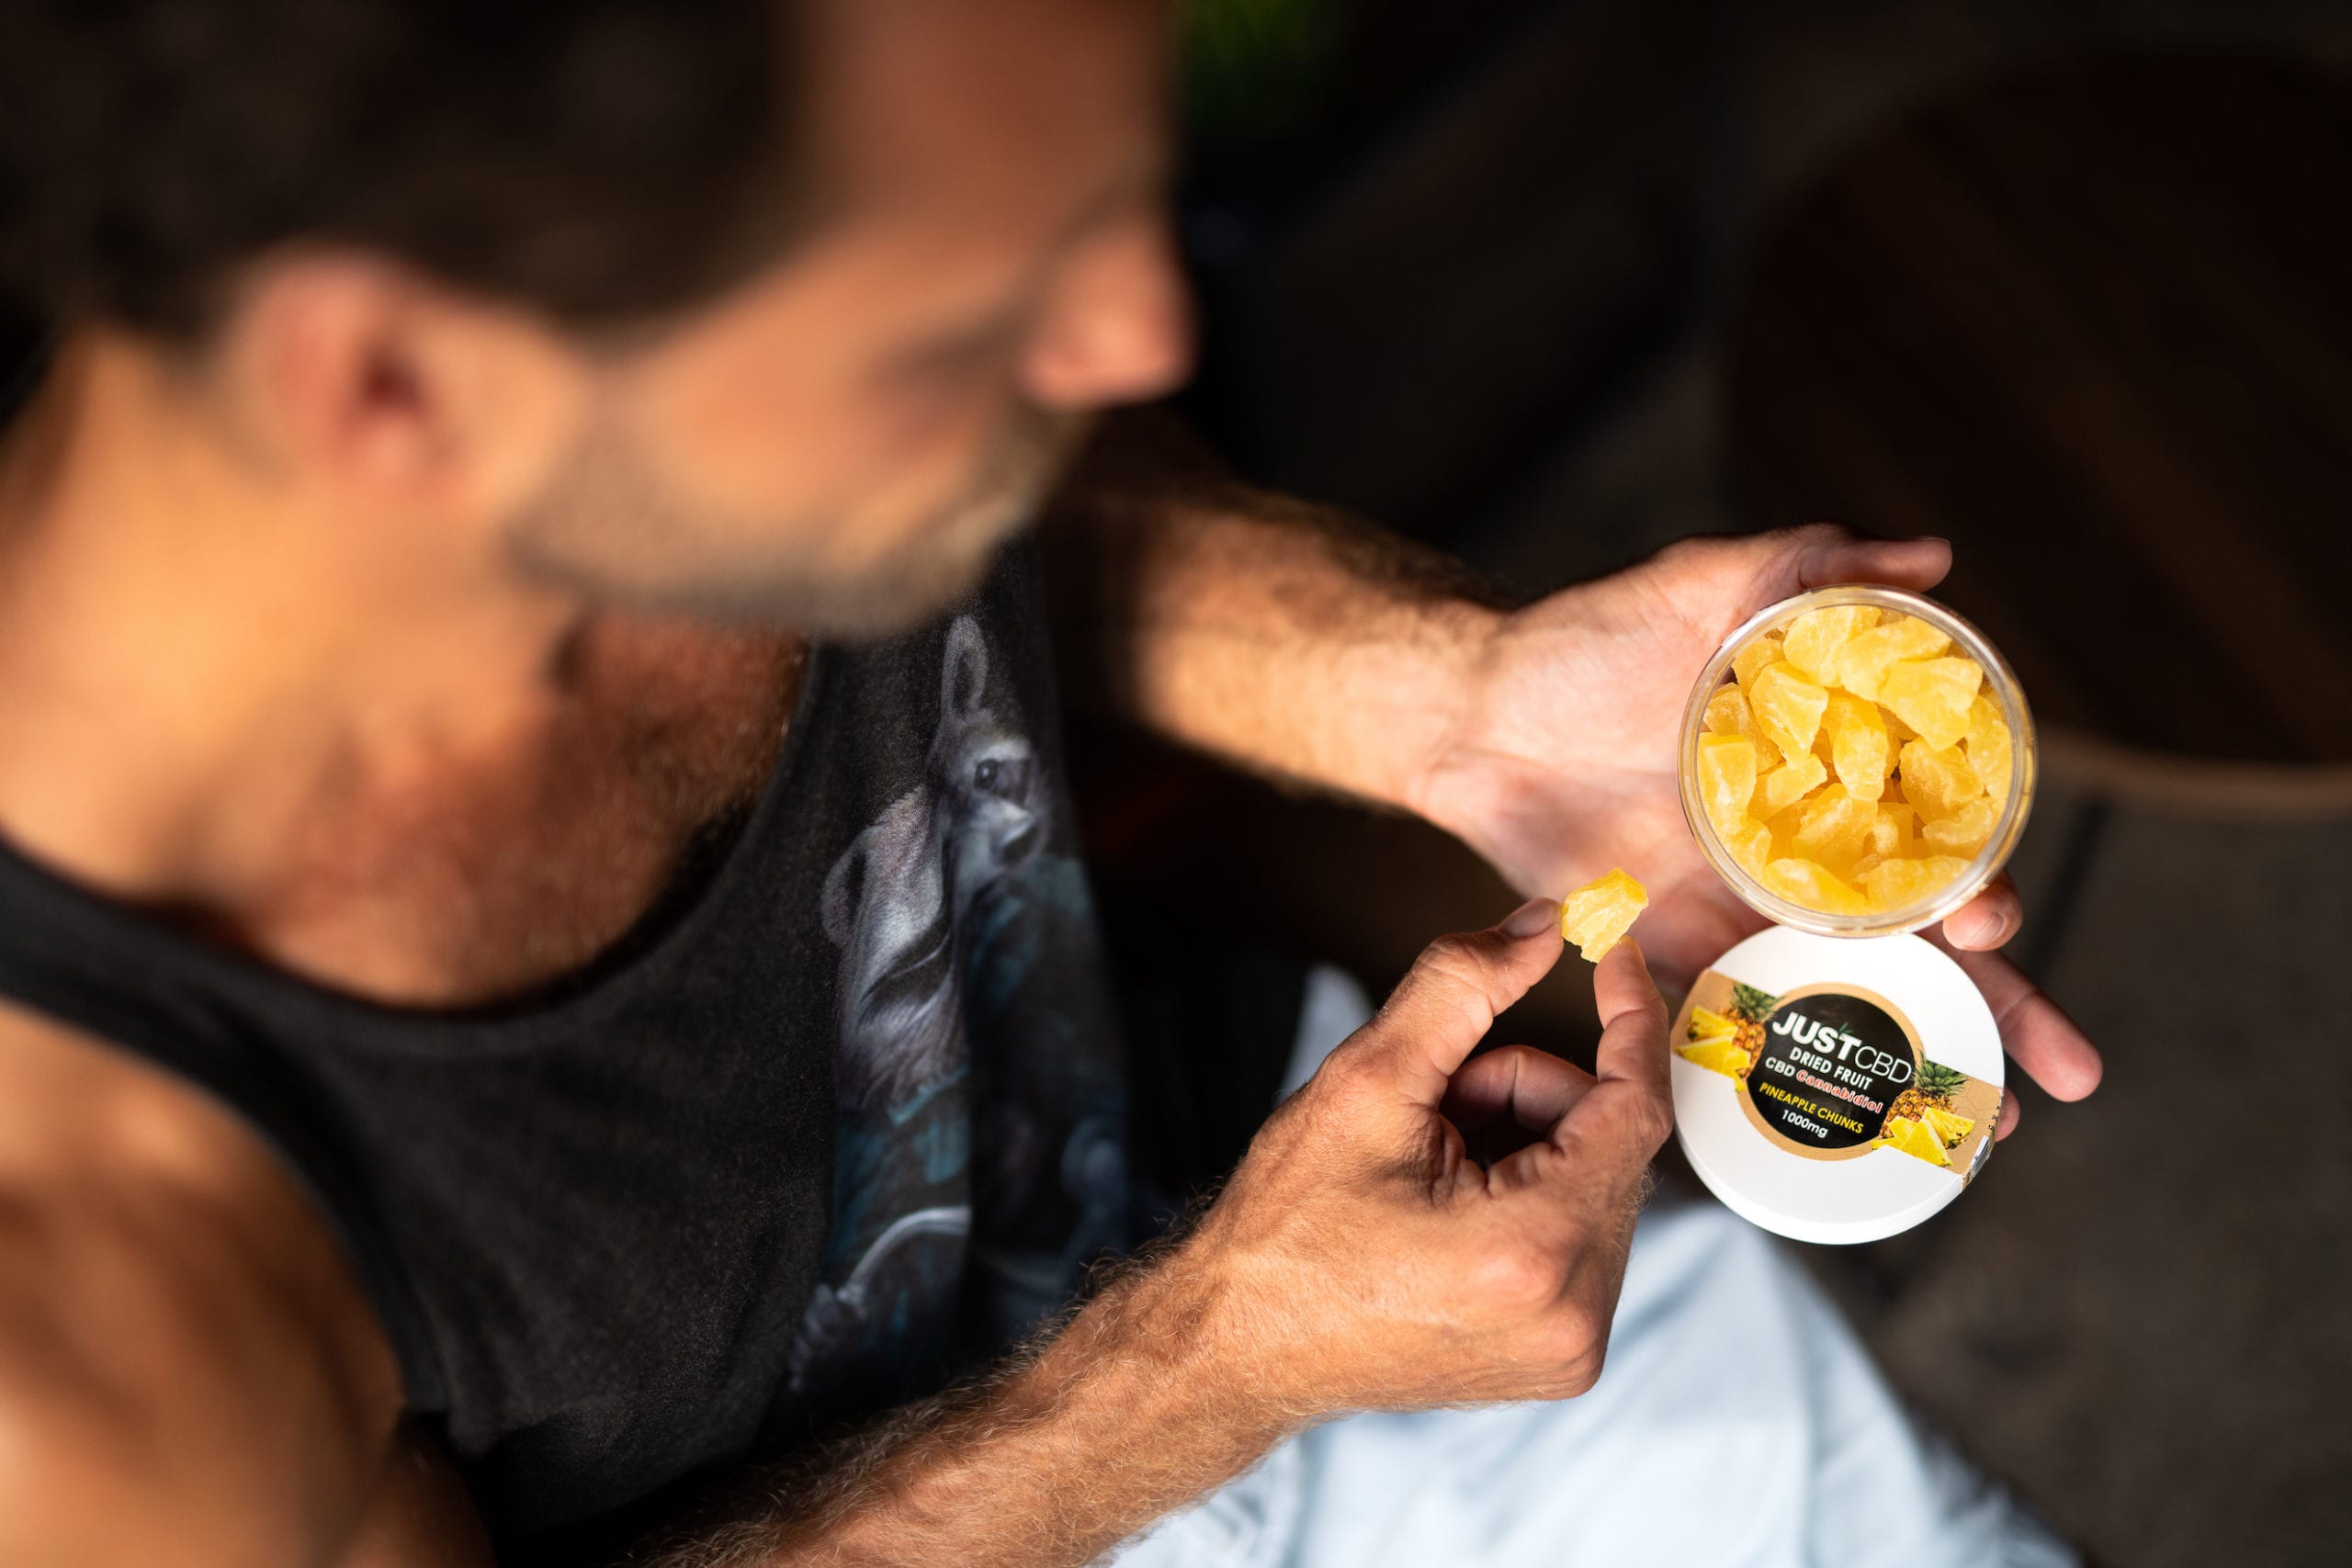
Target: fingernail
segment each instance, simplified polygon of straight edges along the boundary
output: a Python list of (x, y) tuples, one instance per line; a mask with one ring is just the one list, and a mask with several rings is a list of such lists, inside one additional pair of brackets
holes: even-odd
[(1501, 926), (1505, 934), (1516, 938), (1532, 937), (1552, 928), (1559, 919), (1559, 904), (1555, 900), (1538, 897), (1521, 906)]
[(1996, 945), (2007, 931), (2008, 919), (2005, 912), (1995, 911), (1981, 915), (1972, 923), (1967, 936), (1963, 939), (1965, 945), (1982, 948)]

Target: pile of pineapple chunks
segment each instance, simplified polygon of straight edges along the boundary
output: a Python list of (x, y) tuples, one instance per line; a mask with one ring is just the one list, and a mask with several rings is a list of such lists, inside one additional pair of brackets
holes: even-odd
[(1976, 661), (1952, 654), (1947, 634), (1912, 615), (1853, 604), (1811, 610), (1753, 639), (1733, 657), (1733, 677), (1708, 700), (1698, 753), (1698, 782), (1706, 817), (1726, 852), (1765, 887), (1797, 905), (1824, 913), (1861, 917), (1910, 908), (1961, 876), (1995, 832), (2007, 798), (2012, 761), (2010, 731)]

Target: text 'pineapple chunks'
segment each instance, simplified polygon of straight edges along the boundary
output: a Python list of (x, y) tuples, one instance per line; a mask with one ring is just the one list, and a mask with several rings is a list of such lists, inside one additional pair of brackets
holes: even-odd
[(1916, 907), (1960, 879), (1991, 840), (2006, 809), (2014, 761), (2009, 727), (1976, 661), (1952, 654), (1950, 636), (1917, 616), (1863, 606), (1833, 606), (1802, 614), (1734, 651), (1733, 680), (1710, 696), (1700, 749), (1698, 791), (1715, 837), (1734, 861), (1771, 891), (1816, 911), (1846, 915), (1881, 913)]
[(1797, 759), (1810, 751), (1827, 705), (1827, 690), (1805, 680), (1795, 667), (1784, 661), (1760, 670), (1749, 686), (1750, 707), (1768, 738), (1786, 759)]
[(1615, 869), (1572, 892), (1563, 900), (1561, 928), (1563, 940), (1577, 946), (1584, 959), (1596, 963), (1616, 944), (1649, 903), (1643, 885), (1621, 869)]

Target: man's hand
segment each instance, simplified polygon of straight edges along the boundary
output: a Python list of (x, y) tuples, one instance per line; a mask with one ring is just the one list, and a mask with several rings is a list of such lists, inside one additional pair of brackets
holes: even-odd
[(1245, 1469), (1289, 1431), (1344, 1411), (1572, 1396), (1599, 1376), (1648, 1161), (1670, 1128), (1665, 1009), (1633, 943), (1623, 943), (1596, 972), (1597, 997), (1607, 1025), (1594, 1076), (1521, 1046), (1464, 1061), (1496, 1016), (1558, 960), (1557, 904), (1538, 899), (1497, 929), (1435, 942), (1387, 1002), (1264, 1126), (1222, 1196), (1182, 1243), (1115, 1276), (1051, 1341), (985, 1382), (908, 1411), (804, 1480), (753, 1475), (737, 1499), (629, 1560), (639, 1568), (683, 1568), (717, 1560), (768, 1564), (1077, 1565)]
[[(1832, 526), (1819, 525), (1747, 538), (1687, 540), (1620, 574), (1569, 589), (1493, 622), (1447, 728), (1433, 745), (1408, 795), (1414, 807), (1476, 849), (1522, 892), (1569, 887), (1614, 864), (1635, 869), (1653, 893), (1644, 927), (1664, 975), (1679, 983), (1765, 921), (1736, 898), (1701, 859), (1679, 805), (1679, 728), (1690, 684), (1723, 637), (1757, 610), (1800, 592), (1836, 582), (1870, 581), (1926, 591), (1950, 569), (1950, 547), (1941, 541), (1871, 542)], [(1941, 939), (1984, 991), (2017, 1063), (2056, 1099), (2081, 1099), (2098, 1085), (2098, 1054), (2057, 1008), (1996, 952), (2021, 925), (2020, 901), (2003, 880), (1945, 921)], [(2016, 1097), (2006, 1099), (2000, 1134), (2016, 1125)]]
[[(1541, 1051), (1510, 1045), (1464, 1064), (1496, 1016), (1553, 966), (1562, 951), (1556, 902), (1543, 898), (1490, 931), (1443, 938), (1428, 949), (1375, 1018), (1339, 1048), (1263, 1128), (1194, 1240), (1202, 1268), (1219, 1282), (1227, 1364), (1291, 1405), (1312, 1414), (1576, 1395), (1599, 1375), (1649, 1160), (1672, 1127), (1664, 1007), (1634, 942), (1622, 942), (1595, 970), (1596, 998), (1605, 1025), (1593, 1076)], [(1491, 1162), (1475, 1161), (1465, 1134)]]

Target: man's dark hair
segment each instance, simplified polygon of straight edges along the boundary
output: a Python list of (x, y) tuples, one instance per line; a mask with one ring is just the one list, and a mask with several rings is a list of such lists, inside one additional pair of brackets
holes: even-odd
[(0, 294), (53, 319), (101, 318), (181, 341), (206, 328), (240, 265), (285, 243), (313, 238), (377, 249), (453, 283), (587, 322), (642, 318), (695, 299), (747, 270), (782, 238), (787, 161), (787, 0), (0, 0)]

